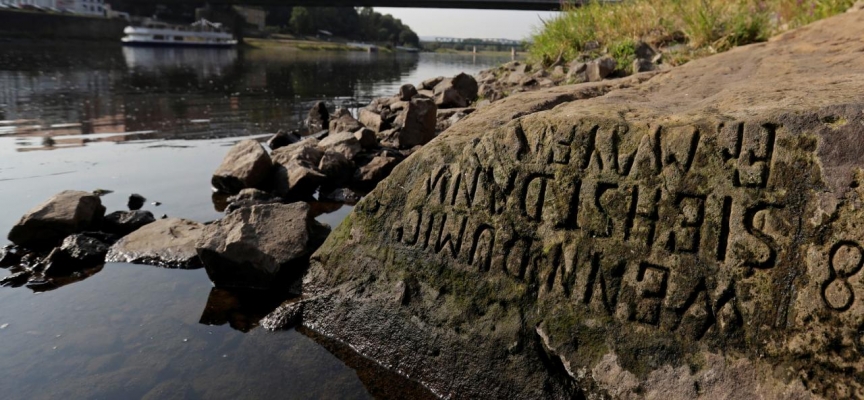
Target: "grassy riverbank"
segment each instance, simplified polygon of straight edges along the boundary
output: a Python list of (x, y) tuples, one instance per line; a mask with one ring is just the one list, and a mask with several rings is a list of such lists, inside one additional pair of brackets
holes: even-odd
[(608, 53), (617, 59), (621, 66), (632, 62), (637, 41), (647, 42), (657, 48), (671, 48), (669, 64), (681, 64), (698, 57), (724, 51), (733, 47), (766, 40), (777, 33), (843, 12), (853, 4), (853, 0), (633, 0), (616, 3), (603, 3), (593, 2), (582, 7), (570, 7), (558, 17), (546, 22), (544, 27), (533, 37), (534, 42), (530, 50), (531, 58), (547, 65), (560, 61), (571, 61), (586, 53)]

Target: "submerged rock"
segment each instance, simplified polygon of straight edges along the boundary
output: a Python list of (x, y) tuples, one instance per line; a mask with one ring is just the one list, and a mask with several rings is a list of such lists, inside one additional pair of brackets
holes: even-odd
[(23, 251), (20, 247), (13, 245), (8, 245), (0, 248), (0, 268), (6, 268), (18, 265), (21, 259)]
[(139, 211), (116, 211), (105, 216), (102, 223), (102, 230), (105, 232), (122, 236), (126, 235), (146, 225), (155, 221), (155, 218), (151, 212), (138, 210)]
[(232, 212), (240, 208), (258, 205), (280, 203), (284, 200), (265, 191), (254, 189), (244, 189), (234, 196), (229, 197), (227, 200), (227, 205), (225, 209), (226, 214)]
[(175, 218), (165, 218), (147, 225), (121, 239), (110, 248), (106, 257), (106, 262), (119, 263), (149, 264), (169, 268), (192, 269), (201, 267), (194, 244), (201, 238), (204, 226), (197, 222)]
[(105, 209), (102, 205), (99, 196), (88, 192), (78, 191), (63, 191), (27, 212), (13, 227), (9, 233), (8, 238), (14, 243), (25, 247), (38, 249), (51, 248), (69, 235), (98, 227), (105, 213)]
[(290, 268), (289, 263), (299, 260), (314, 251), (330, 231), (329, 227), (320, 224), (311, 217), (309, 204), (299, 202), (288, 204), (255, 206), (238, 210), (228, 215), (223, 219), (206, 227), (205, 232), (197, 244), (197, 250), (211, 280), (219, 287), (268, 288), (272, 286), (284, 268)]
[(256, 188), (266, 181), (273, 165), (270, 156), (258, 142), (253, 140), (242, 140), (232, 147), (212, 177), (211, 182), (214, 188), (223, 193), (234, 194), (245, 188)]
[(132, 194), (129, 198), (127, 203), (127, 207), (132, 211), (140, 210), (146, 202), (146, 198), (138, 194)]
[(864, 62), (864, 13), (854, 12), (824, 20), (761, 43), (692, 62), (665, 73), (516, 94), (479, 110), (412, 156), (358, 204), (315, 255), (304, 282), (303, 325), (359, 349), (365, 356), (418, 380), (441, 397), (528, 398), (853, 398), (864, 397), (861, 328), (864, 318), (864, 150)]

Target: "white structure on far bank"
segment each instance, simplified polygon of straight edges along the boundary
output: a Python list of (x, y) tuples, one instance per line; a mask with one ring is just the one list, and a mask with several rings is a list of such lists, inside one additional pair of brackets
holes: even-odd
[(0, 0), (0, 3), (13, 5), (23, 7), (30, 5), (50, 9), (54, 9), (68, 11), (77, 14), (100, 16), (109, 16), (110, 9), (110, 5), (105, 4), (105, 0)]

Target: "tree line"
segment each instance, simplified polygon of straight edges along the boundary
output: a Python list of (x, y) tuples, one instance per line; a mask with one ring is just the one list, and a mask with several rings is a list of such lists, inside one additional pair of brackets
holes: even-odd
[(375, 11), (370, 7), (359, 8), (347, 7), (270, 7), (268, 14), (267, 26), (276, 26), (283, 32), (289, 32), (300, 35), (314, 35), (326, 30), (336, 36), (369, 42), (384, 43), (416, 47), (420, 47), (420, 41), (418, 36), (411, 28), (389, 14), (383, 15)]

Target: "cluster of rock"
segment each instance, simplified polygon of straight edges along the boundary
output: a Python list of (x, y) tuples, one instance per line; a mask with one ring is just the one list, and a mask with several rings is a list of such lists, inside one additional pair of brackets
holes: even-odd
[(856, 11), (820, 21), (760, 43), (688, 63), (671, 71), (515, 94), (477, 111), (394, 169), (390, 177), (364, 198), (315, 254), (303, 283), (304, 297), (268, 319), (268, 323), (297, 322), (346, 344), (378, 363), (418, 381), (441, 397), (527, 398), (791, 398), (864, 398), (864, 141), (864, 12)]
[[(498, 67), (480, 72), (477, 77), (480, 99), (494, 102), (516, 93), (544, 89), (567, 84), (576, 84), (588, 82), (597, 82), (607, 79), (619, 78), (633, 74), (658, 70), (665, 70), (671, 67), (663, 62), (663, 54), (647, 43), (639, 42), (635, 45), (634, 60), (629, 65), (621, 66), (616, 59), (608, 55), (596, 56), (599, 46), (588, 46), (585, 53), (569, 63), (564, 63), (559, 60), (549, 65), (513, 61)], [(487, 103), (483, 102), (477, 105), (482, 106)]]
[[(25, 214), (11, 230), (7, 238), (15, 244), (0, 249), (0, 267), (9, 268), (12, 273), (0, 281), (0, 286), (28, 286), (35, 290), (52, 286), (70, 277), (82, 278), (97, 272), (106, 261), (156, 265), (161, 267), (190, 269), (204, 267), (217, 286), (266, 289), (279, 282), (280, 278), (301, 270), (306, 262), (300, 262), (321, 244), (329, 232), (329, 227), (316, 222), (308, 204), (301, 202), (289, 204), (274, 202), (266, 205), (259, 194), (245, 192), (235, 200), (237, 209), (228, 213), (223, 220), (208, 224), (177, 218), (164, 218), (156, 220), (150, 212), (141, 210), (117, 211), (107, 215), (98, 195), (80, 191), (63, 191)], [(129, 202), (133, 207), (140, 200), (133, 195)]]

